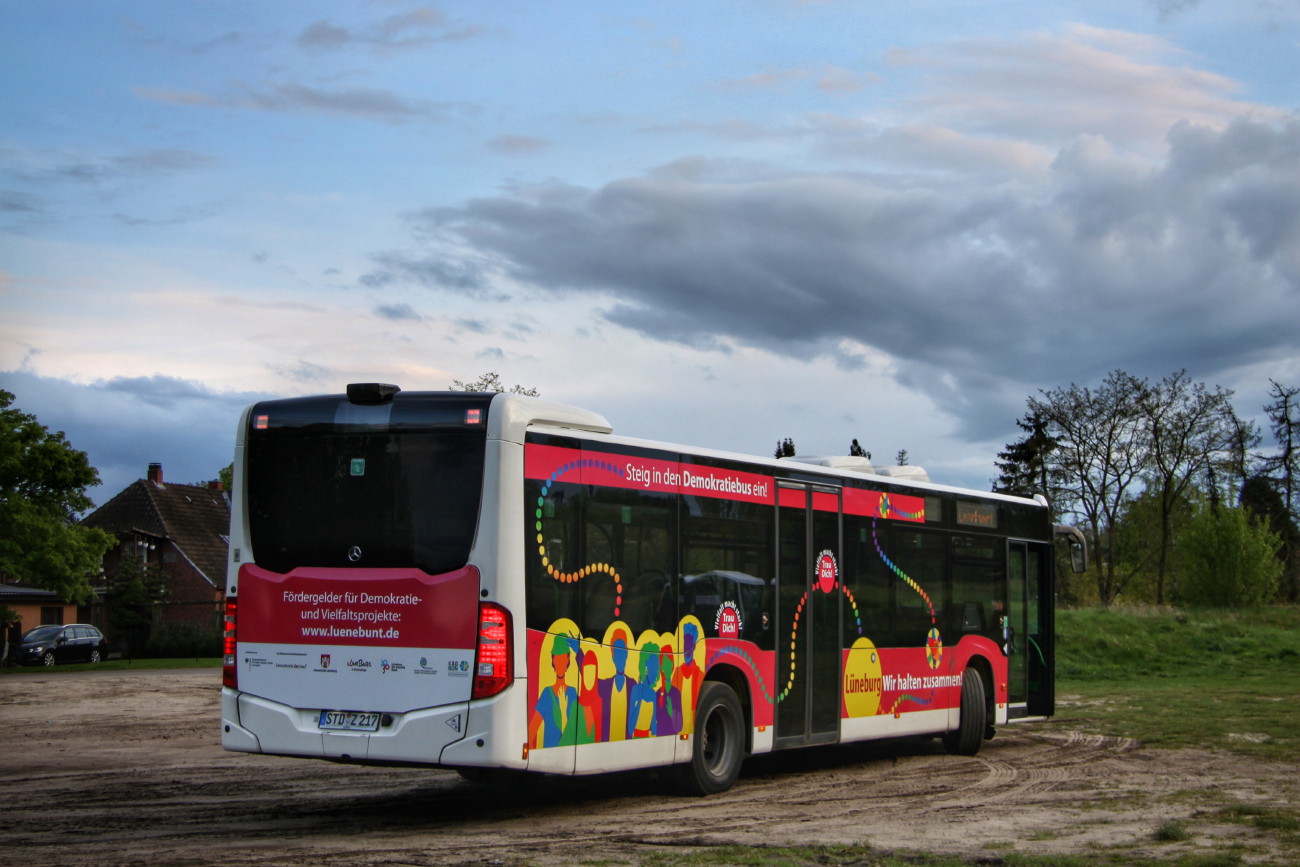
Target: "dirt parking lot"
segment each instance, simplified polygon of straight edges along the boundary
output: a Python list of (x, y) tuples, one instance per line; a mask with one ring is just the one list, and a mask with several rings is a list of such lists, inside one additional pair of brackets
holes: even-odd
[[(576, 779), (547, 778), (501, 788), (466, 783), (456, 773), (433, 769), (351, 767), (323, 762), (224, 753), (218, 742), (218, 670), (175, 671), (24, 673), (0, 678), (4, 747), (0, 754), (0, 850), (24, 865), (180, 864), (319, 865), (511, 863), (561, 864), (602, 859), (637, 863), (648, 853), (715, 844), (860, 843), (895, 849), (987, 855), (1012, 849), (1029, 852), (1114, 852), (1167, 856), (1193, 848), (1236, 848), (1249, 861), (1287, 858), (1275, 839), (1250, 826), (1205, 820), (1223, 802), (1295, 805), (1300, 767), (1253, 762), (1227, 753), (1149, 750), (1132, 741), (1078, 735), (1062, 723), (1005, 729), (975, 758), (950, 758), (933, 742), (909, 742), (829, 749), (753, 759), (735, 789), (705, 800), (677, 796), (666, 779), (647, 773)], [(1190, 818), (1198, 822), (1192, 840), (1157, 844), (1151, 834), (1161, 820)]]

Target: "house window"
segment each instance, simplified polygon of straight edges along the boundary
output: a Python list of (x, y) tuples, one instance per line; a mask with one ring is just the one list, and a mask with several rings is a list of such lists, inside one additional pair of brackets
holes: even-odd
[(164, 551), (162, 555), (162, 561), (165, 563), (173, 563), (177, 561), (177, 554), (173, 551)]
[(42, 606), (40, 610), (40, 615), (41, 625), (63, 625), (64, 608), (61, 606)]

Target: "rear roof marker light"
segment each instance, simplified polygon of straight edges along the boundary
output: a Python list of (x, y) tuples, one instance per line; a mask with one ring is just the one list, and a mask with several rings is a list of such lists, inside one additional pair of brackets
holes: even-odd
[(256, 430), (264, 430), (268, 428), (269, 422), (269, 415), (255, 415), (254, 426)]
[(479, 424), (481, 421), (481, 408), (470, 408), (466, 410), (465, 417), (465, 424)]

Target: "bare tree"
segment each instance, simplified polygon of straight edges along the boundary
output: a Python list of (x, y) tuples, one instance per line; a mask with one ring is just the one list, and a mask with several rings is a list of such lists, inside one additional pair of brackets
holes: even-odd
[[(479, 392), (486, 393), (505, 393), (507, 390), (501, 381), (500, 375), (493, 371), (489, 371), (481, 376), (476, 380), (466, 383), (458, 380), (453, 380), (453, 384), (449, 387), (449, 391)], [(508, 393), (531, 397), (538, 397), (540, 392), (535, 388), (526, 388), (521, 385), (517, 384), (509, 388)]]
[(1290, 514), (1295, 515), (1295, 495), (1296, 480), (1300, 473), (1300, 399), (1300, 387), (1288, 387), (1270, 379), (1271, 388), (1270, 392), (1273, 402), (1263, 407), (1270, 420), (1270, 427), (1280, 449), (1278, 454), (1264, 459), (1265, 470), (1278, 480), (1287, 510)]
[(1075, 385), (1046, 392), (1028, 401), (1029, 413), (1046, 423), (1046, 431), (1057, 443), (1047, 458), (1051, 474), (1067, 499), (1061, 506), (1078, 514), (1088, 525), (1098, 557), (1097, 586), (1101, 603), (1109, 605), (1132, 576), (1117, 576), (1113, 533), (1125, 504), (1149, 460), (1141, 404), (1148, 390), (1147, 383), (1117, 369), (1095, 390)]
[(1197, 478), (1214, 469), (1215, 464), (1233, 445), (1235, 436), (1241, 436), (1241, 426), (1230, 403), (1232, 391), (1216, 386), (1211, 390), (1203, 383), (1193, 383), (1183, 369), (1142, 390), (1138, 403), (1144, 431), (1137, 434), (1145, 439), (1148, 465), (1146, 481), (1148, 490), (1154, 494), (1159, 508), (1160, 530), (1156, 582), (1156, 604), (1164, 604), (1166, 578), (1173, 537), (1171, 518), (1176, 506)]

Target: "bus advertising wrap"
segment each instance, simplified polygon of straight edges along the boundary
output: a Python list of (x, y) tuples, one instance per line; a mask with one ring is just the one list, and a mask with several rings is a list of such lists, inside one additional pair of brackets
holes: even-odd
[(472, 566), (434, 577), (415, 569), (298, 568), (281, 575), (246, 564), (240, 569), (237, 659), (240, 690), (304, 708), (398, 712), (468, 700), (472, 684), (479, 575)]

